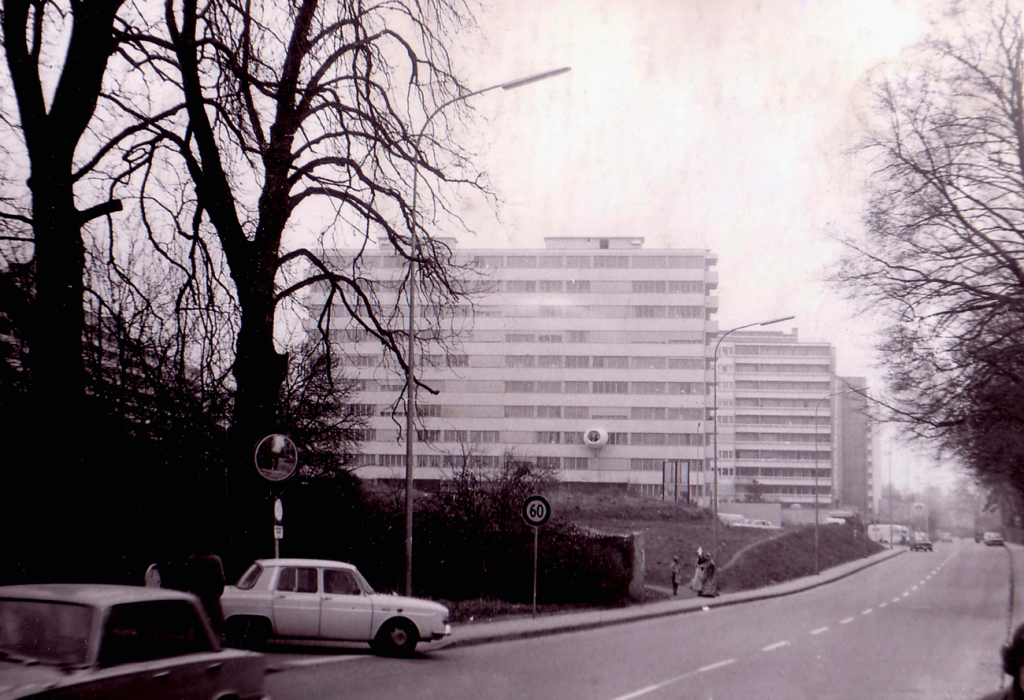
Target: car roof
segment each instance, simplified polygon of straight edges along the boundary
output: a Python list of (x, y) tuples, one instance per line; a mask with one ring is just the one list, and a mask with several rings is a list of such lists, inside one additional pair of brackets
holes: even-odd
[(270, 566), (303, 566), (326, 567), (354, 569), (357, 567), (349, 563), (331, 560), (306, 558), (279, 558), (275, 559), (260, 559), (256, 562), (265, 567)]
[(118, 604), (159, 600), (190, 600), (194, 597), (188, 593), (174, 590), (150, 587), (107, 584), (79, 583), (47, 583), (0, 586), (0, 598), (76, 603), (84, 605), (105, 607)]

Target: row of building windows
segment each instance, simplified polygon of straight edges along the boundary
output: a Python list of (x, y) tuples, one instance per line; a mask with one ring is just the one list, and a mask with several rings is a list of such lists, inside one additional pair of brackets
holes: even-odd
[[(613, 432), (608, 434), (608, 445), (658, 446), (698, 446), (706, 443), (707, 435), (699, 433), (683, 433)], [(536, 444), (583, 444), (583, 433), (576, 431), (537, 431), (536, 436)]]
[(781, 450), (754, 450), (736, 449), (736, 459), (741, 460), (747, 459), (754, 460), (799, 461), (828, 461), (831, 457), (831, 452), (827, 451), (803, 451)]
[[(551, 418), (586, 419), (591, 417), (591, 408), (587, 406), (556, 406), (506, 405), (504, 409), (504, 418)], [(627, 415), (615, 416), (619, 419), (656, 420), (702, 420), (704, 416), (704, 410), (700, 408), (658, 407), (630, 407)]]
[(736, 397), (734, 405), (738, 408), (806, 408), (815, 409), (820, 408), (820, 418), (827, 418), (828, 411), (827, 402), (822, 402), (816, 398), (791, 398), (763, 397)]
[[(807, 382), (763, 381), (737, 380), (734, 387), (738, 391), (758, 391), (809, 392), (827, 392), (831, 385), (827, 382)], [(737, 405), (739, 405), (737, 398)]]
[(734, 349), (737, 356), (750, 356), (754, 355), (784, 357), (829, 357), (831, 353), (830, 346), (814, 345), (746, 345), (736, 344)]
[(782, 374), (830, 374), (830, 369), (828, 365), (779, 364), (769, 364), (735, 363), (735, 373)]
[(757, 415), (737, 414), (734, 419), (736, 424), (745, 425), (797, 426), (821, 426), (830, 425), (831, 419), (829, 415), (810, 416), (806, 415)]
[[(705, 334), (700, 331), (602, 331), (574, 330), (541, 333), (531, 332), (515, 332), (494, 336), (488, 336), (488, 332), (476, 330), (471, 339), (475, 342), (500, 342), (503, 336), (504, 342), (513, 343), (618, 343), (705, 344)], [(364, 342), (371, 339), (371, 335), (364, 329), (331, 330), (330, 336), (333, 341), (341, 343), (351, 343)], [(430, 336), (431, 330), (427, 328), (417, 331), (417, 337), (422, 340), (437, 340)]]
[(417, 441), (429, 443), (443, 442), (469, 444), (494, 443), (500, 442), (500, 431), (486, 430), (452, 430), (418, 429), (417, 434)]
[(703, 281), (685, 280), (632, 280), (634, 281), (570, 279), (571, 280), (505, 280), (502, 289), (508, 293), (598, 293), (619, 294), (629, 292), (640, 294), (702, 294), (706, 291)]
[[(470, 264), (478, 269), (497, 268), (503, 267), (520, 269), (527, 268), (541, 268), (552, 269), (565, 268), (574, 269), (604, 268), (627, 269), (703, 269), (709, 266), (713, 260), (699, 256), (667, 255), (617, 255), (613, 254), (597, 255), (545, 255), (482, 255), (473, 257)], [(391, 266), (398, 267), (405, 266), (403, 261)]]
[(688, 395), (703, 394), (705, 385), (699, 382), (636, 382), (614, 381), (535, 381), (517, 380), (504, 382), (504, 393), (536, 393), (654, 395)]
[(736, 467), (736, 475), (740, 477), (775, 477), (814, 478), (816, 471), (818, 479), (831, 479), (832, 469), (826, 465), (825, 467), (816, 469), (806, 468), (793, 469), (785, 468)]
[(428, 319), (459, 315), (466, 316), (473, 315), (484, 318), (556, 318), (601, 319), (709, 319), (714, 310), (705, 306), (657, 305), (560, 305), (556, 304), (544, 305), (528, 304), (506, 305), (490, 305), (481, 303), (470, 313), (470, 307), (451, 307), (461, 309), (457, 314), (438, 312), (429, 308), (421, 309), (420, 315)]
[(707, 367), (707, 359), (699, 357), (614, 356), (564, 355), (541, 355), (517, 354), (505, 356), (505, 366), (512, 368), (555, 368), (578, 369), (692, 369), (701, 370)]
[(830, 493), (830, 487), (827, 485), (817, 487), (817, 489), (813, 486), (785, 485), (761, 485), (760, 492), (763, 496), (767, 497), (789, 495), (813, 495), (816, 490), (819, 495), (826, 495)]
[(803, 443), (829, 443), (831, 440), (831, 434), (827, 431), (818, 433), (800, 433), (796, 434), (778, 433), (751, 433), (737, 432), (734, 439), (738, 442)]
[[(530, 459), (537, 467), (545, 469), (586, 470), (590, 465), (590, 457), (538, 456)], [(363, 454), (355, 456), (353, 463), (357, 466), (405, 467), (405, 454)], [(450, 468), (463, 459), (461, 455), (422, 455), (417, 455), (416, 467)], [(632, 458), (630, 462), (630, 471), (664, 471), (668, 464), (670, 472), (672, 460), (661, 458)], [(498, 468), (501, 464), (502, 456), (471, 455), (474, 465), (486, 468)], [(733, 469), (722, 468), (719, 473), (726, 477), (733, 475)], [(699, 462), (693, 462), (691, 468), (693, 474), (701, 471)]]

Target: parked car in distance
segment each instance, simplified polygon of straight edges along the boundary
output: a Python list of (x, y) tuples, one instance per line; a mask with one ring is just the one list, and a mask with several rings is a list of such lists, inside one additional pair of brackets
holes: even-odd
[(942, 542), (953, 542), (952, 534), (949, 532), (943, 532), (939, 535)]
[(1004, 540), (1002, 534), (998, 532), (991, 531), (983, 533), (982, 540), (987, 546), (1004, 546)]
[(911, 551), (933, 551), (933, 545), (928, 534), (922, 531), (919, 531), (914, 533), (911, 544)]
[(19, 698), (102, 698), (113, 700), (134, 698), (215, 700), (228, 697), (243, 700), (264, 698), (265, 660), (261, 655), (242, 650), (222, 649), (196, 599), (192, 594), (156, 588), (94, 584), (43, 584), (0, 587), (0, 700)]
[(445, 606), (423, 599), (376, 593), (353, 565), (336, 561), (313, 559), (267, 559), (254, 562), (234, 586), (227, 586), (221, 599), (225, 620), (225, 632), (229, 643), (245, 646), (260, 645), (272, 637), (366, 642), (378, 653), (405, 655), (412, 653), (420, 641), (438, 640), (450, 634), (449, 611)]
[(778, 526), (773, 525), (770, 521), (762, 519), (754, 519), (752, 520), (743, 520), (732, 524), (733, 527), (755, 528), (760, 529), (779, 529)]
[(718, 517), (721, 522), (728, 526), (733, 526), (738, 523), (746, 522), (747, 520), (744, 515), (728, 513), (719, 513)]

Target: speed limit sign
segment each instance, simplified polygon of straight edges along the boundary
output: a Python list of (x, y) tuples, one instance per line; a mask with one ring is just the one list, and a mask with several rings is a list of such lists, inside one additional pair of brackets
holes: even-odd
[(539, 527), (547, 523), (551, 515), (551, 506), (547, 499), (539, 495), (531, 495), (524, 500), (522, 511), (523, 518), (527, 525), (534, 527)]

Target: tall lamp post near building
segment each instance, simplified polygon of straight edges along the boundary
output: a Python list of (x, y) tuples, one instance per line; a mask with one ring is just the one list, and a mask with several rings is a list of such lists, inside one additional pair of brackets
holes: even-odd
[(422, 138), (432, 120), (445, 109), (454, 104), (497, 89), (510, 90), (560, 75), (569, 71), (569, 66), (501, 83), (459, 95), (441, 104), (426, 119), (415, 139), (415, 152), (418, 158), (414, 165), (413, 193), (410, 217), (411, 245), (411, 258), (407, 275), (408, 311), (408, 349), (406, 367), (406, 466), (405, 493), (405, 546), (406, 552), (405, 595), (412, 596), (412, 551), (414, 460), (415, 442), (415, 340), (416, 336), (415, 315), (415, 283), (416, 259), (418, 255), (417, 208), (418, 181), (419, 177), (418, 155)]
[[(818, 463), (818, 445), (817, 441), (818, 429), (818, 412), (824, 402), (836, 396), (853, 392), (861, 394), (861, 389), (847, 386), (848, 388), (830, 393), (817, 400), (814, 413), (814, 434), (815, 438), (814, 447), (814, 514), (815, 518), (814, 529), (814, 575), (819, 574), (819, 524)], [(829, 436), (830, 456), (829, 460), (830, 472), (830, 479), (833, 469), (833, 458), (831, 422), (832, 414), (830, 410), (830, 429)]]
[(717, 447), (718, 429), (718, 382), (717, 378), (718, 372), (718, 351), (723, 340), (732, 333), (755, 326), (766, 326), (794, 319), (796, 316), (788, 316), (760, 322), (755, 322), (730, 329), (719, 335), (714, 349), (713, 360), (713, 443), (713, 494), (712, 498), (713, 516), (713, 546), (712, 551), (714, 555), (718, 556), (718, 451)]

